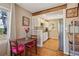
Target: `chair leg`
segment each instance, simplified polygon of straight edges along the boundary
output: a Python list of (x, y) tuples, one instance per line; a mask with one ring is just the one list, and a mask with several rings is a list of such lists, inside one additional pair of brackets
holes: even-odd
[(10, 51), (10, 55), (12, 56), (12, 51)]
[(31, 52), (32, 54), (31, 49), (31, 48), (29, 48), (30, 55), (31, 57)]
[(37, 51), (37, 47), (36, 50), (36, 54), (38, 54)]
[(25, 50), (25, 55), (28, 56), (28, 49), (30, 48), (26, 47)]
[(22, 56), (22, 54), (19, 55)]
[(37, 39), (36, 42), (35, 46), (36, 50), (36, 54), (38, 54), (37, 47)]
[(17, 56), (17, 54), (14, 54), (14, 56)]
[(37, 55), (37, 44), (35, 47), (36, 53)]

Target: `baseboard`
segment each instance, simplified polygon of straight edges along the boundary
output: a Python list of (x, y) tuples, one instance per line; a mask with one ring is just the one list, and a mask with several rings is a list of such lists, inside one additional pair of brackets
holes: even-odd
[(36, 46), (38, 47), (42, 47), (44, 46), (38, 45)]
[(47, 39), (51, 39), (53, 38), (49, 38)]
[(47, 38), (50, 39), (59, 39), (57, 38)]
[(69, 55), (69, 52), (64, 52), (65, 55)]

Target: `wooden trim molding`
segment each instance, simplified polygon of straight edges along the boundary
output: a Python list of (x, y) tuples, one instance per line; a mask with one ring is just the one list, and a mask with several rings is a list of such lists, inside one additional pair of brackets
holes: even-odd
[(47, 13), (50, 12), (58, 11), (59, 10), (67, 8), (67, 4), (65, 4), (55, 7), (47, 9), (40, 11), (33, 13), (32, 12), (32, 16), (34, 16)]

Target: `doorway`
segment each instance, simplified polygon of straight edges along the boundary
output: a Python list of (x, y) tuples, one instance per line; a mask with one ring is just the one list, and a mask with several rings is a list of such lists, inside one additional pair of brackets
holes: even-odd
[[(38, 47), (42, 47), (38, 50), (41, 51), (38, 53), (43, 53), (45, 50), (47, 54), (52, 55), (50, 54), (57, 55), (64, 55), (63, 52), (63, 24), (64, 26), (63, 19), (63, 10), (59, 11), (58, 11), (45, 14), (39, 15), (38, 14), (37, 19), (35, 18), (36, 19), (38, 23), (38, 27), (36, 27), (37, 29), (35, 30), (38, 30), (37, 33), (38, 35), (37, 34), (38, 40)], [(34, 21), (35, 21), (35, 20), (34, 19)], [(36, 26), (37, 26), (37, 25), (36, 24)], [(57, 54), (54, 54), (55, 53)], [(39, 33), (38, 32), (39, 31)]]
[(51, 50), (56, 51), (62, 51), (63, 53), (63, 28), (64, 30), (63, 25), (64, 25), (63, 20), (63, 10), (58, 11), (54, 12), (53, 12), (42, 15), (42, 18), (46, 20), (48, 25), (48, 39), (44, 42), (43, 47), (44, 47)]
[(47, 48), (54, 51), (63, 51), (63, 19), (62, 18), (60, 19), (56, 19), (48, 21), (49, 24), (52, 24), (52, 28), (49, 32), (48, 30), (48, 37), (49, 37), (47, 41), (45, 43), (44, 41), (44, 46), (43, 47)]
[(59, 46), (58, 33), (58, 25), (59, 19), (51, 19), (53, 20), (49, 20), (48, 22), (50, 25), (48, 26), (52, 28), (48, 31), (48, 40), (44, 43), (44, 47), (49, 49), (57, 51)]

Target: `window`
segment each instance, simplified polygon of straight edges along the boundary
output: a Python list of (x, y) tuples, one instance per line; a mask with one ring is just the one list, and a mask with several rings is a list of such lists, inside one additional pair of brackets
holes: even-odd
[(7, 11), (3, 10), (0, 10), (0, 35), (6, 35), (7, 33)]

